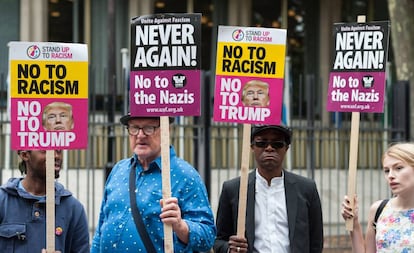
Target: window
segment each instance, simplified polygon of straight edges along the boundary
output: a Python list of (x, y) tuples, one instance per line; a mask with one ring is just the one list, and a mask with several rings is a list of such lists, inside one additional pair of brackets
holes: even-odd
[[(83, 41), (83, 0), (78, 0), (75, 8), (75, 1), (67, 0), (49, 0), (48, 7), (48, 41), (57, 42), (78, 42)], [(77, 26), (73, 27), (76, 22)], [(78, 18), (75, 21), (74, 17)]]
[[(201, 26), (201, 36), (202, 40), (201, 47), (201, 67), (203, 70), (207, 70), (210, 68), (211, 54), (211, 49), (212, 37), (211, 39), (213, 22), (212, 19), (212, 11), (213, 7), (211, 1), (211, 0), (200, 0), (194, 1), (194, 8), (193, 13), (202, 13)], [(154, 13), (186, 13), (192, 10), (187, 10), (187, 1), (179, 0), (158, 0), (154, 2)]]

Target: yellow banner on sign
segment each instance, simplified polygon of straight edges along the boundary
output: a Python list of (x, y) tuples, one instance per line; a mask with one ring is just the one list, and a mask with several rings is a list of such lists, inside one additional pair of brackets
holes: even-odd
[(11, 91), (11, 97), (16, 98), (88, 98), (88, 62), (68, 62), (46, 61), (30, 61), (12, 60), (10, 63), (11, 72), (16, 74), (11, 77), (12, 88)]
[(226, 75), (241, 76), (258, 77), (283, 78), (284, 74), (285, 50), (285, 45), (278, 45), (260, 44), (254, 45), (246, 43), (237, 43), (219, 42), (217, 46), (217, 56), (220, 57), (217, 61), (216, 72), (217, 75)]

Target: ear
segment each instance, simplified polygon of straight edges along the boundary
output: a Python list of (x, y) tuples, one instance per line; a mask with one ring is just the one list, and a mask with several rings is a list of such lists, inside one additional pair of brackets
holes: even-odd
[(29, 156), (29, 151), (20, 151), (19, 156), (23, 161), (27, 161), (28, 160), (30, 155)]

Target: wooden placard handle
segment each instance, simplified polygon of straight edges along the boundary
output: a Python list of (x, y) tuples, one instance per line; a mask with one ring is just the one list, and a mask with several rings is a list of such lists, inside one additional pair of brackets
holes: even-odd
[(55, 194), (55, 186), (54, 188), (55, 179), (54, 150), (47, 150), (46, 153), (46, 246), (47, 252), (55, 252)]
[[(163, 199), (170, 198), (171, 196), (170, 170), (170, 154), (169, 149), (170, 143), (169, 120), (169, 116), (161, 116), (160, 119), (161, 143), (161, 156), (162, 170), (161, 168), (162, 176), (162, 193)], [(163, 224), (164, 234), (164, 252), (168, 253), (172, 253), (174, 248), (173, 247), (173, 240), (172, 225)]]
[[(356, 187), (357, 165), (358, 152), (359, 130), (360, 116), (360, 112), (352, 112), (351, 125), (351, 137), (350, 141), (349, 160), (348, 183), (348, 191), (347, 195), (348, 195), (350, 201), (350, 205), (355, 212), (355, 203)], [(345, 221), (346, 231), (353, 231), (353, 223), (353, 217)], [(357, 23), (366, 23), (366, 18), (363, 14), (357, 17)]]
[(239, 200), (238, 209), (237, 234), (238, 237), (245, 237), (245, 223), (246, 213), (247, 197), (248, 175), (249, 168), (250, 148), (250, 144), (251, 124), (244, 124), (243, 127), (242, 153), (240, 177)]

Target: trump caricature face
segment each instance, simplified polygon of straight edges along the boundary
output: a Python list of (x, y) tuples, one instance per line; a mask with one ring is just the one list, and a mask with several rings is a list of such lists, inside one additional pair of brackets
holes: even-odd
[(70, 104), (62, 102), (54, 102), (49, 104), (44, 108), (43, 117), (43, 125), (46, 130), (51, 131), (65, 131), (72, 130), (74, 126), (74, 123), (72, 111), (72, 107)]
[(269, 87), (268, 83), (258, 80), (251, 80), (244, 85), (243, 90), (242, 99), (243, 105), (247, 106), (251, 106), (266, 107), (269, 105)]

